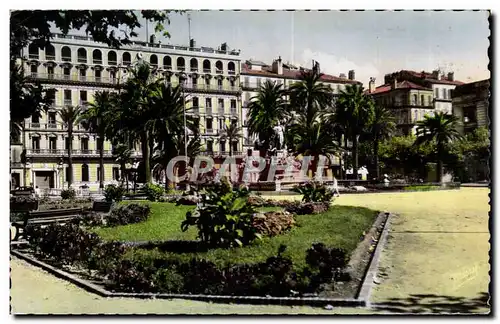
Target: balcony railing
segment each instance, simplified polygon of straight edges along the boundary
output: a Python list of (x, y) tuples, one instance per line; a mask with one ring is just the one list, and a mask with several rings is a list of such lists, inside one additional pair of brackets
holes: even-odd
[(87, 58), (85, 57), (78, 57), (78, 63), (87, 63)]
[(189, 108), (187, 112), (190, 113), (195, 114), (199, 114), (199, 106), (195, 106), (197, 107), (191, 107), (190, 110)]
[(205, 129), (205, 133), (208, 134), (213, 134), (214, 133), (214, 129)]
[(192, 72), (198, 72), (198, 68), (196, 67), (191, 67), (190, 70)]
[(232, 109), (234, 108), (231, 108), (231, 115), (235, 115), (239, 114), (237, 113), (237, 109), (236, 108)]
[[(111, 84), (118, 84), (119, 81), (117, 77), (113, 78), (96, 76), (85, 76), (85, 80), (81, 80), (79, 75), (75, 74), (71, 75), (67, 74), (59, 74), (37, 73), (35, 77), (39, 79), (62, 80), (70, 81), (91, 82)], [(26, 75), (29, 77), (33, 77), (29, 71)]]
[(205, 114), (208, 115), (212, 115), (212, 107), (206, 107), (205, 110)]
[(235, 71), (233, 70), (229, 70), (228, 73), (230, 75), (235, 75)]
[(170, 65), (165, 65), (162, 67), (166, 70), (171, 70), (172, 68), (172, 66)]
[(203, 71), (205, 73), (211, 73), (211, 69), (209, 68), (204, 68)]
[(86, 75), (79, 75), (79, 81), (81, 81), (85, 82), (86, 80)]
[(117, 61), (112, 60), (108, 60), (108, 64), (111, 65), (117, 65)]
[(225, 113), (225, 109), (221, 107), (219, 107), (218, 110), (218, 114), (220, 115), (224, 115)]
[(71, 57), (63, 56), (62, 57), (62, 61), (65, 62), (71, 62)]
[(179, 66), (176, 68), (180, 71), (185, 71), (185, 66)]
[(64, 99), (64, 105), (67, 106), (73, 105), (72, 104), (72, 100), (70, 99)]
[(39, 59), (39, 55), (37, 54), (30, 54), (28, 55), (29, 59), (33, 59), (37, 60)]
[(49, 121), (49, 123), (47, 123), (47, 128), (50, 129), (57, 129), (58, 127), (57, 123), (54, 121)]
[[(50, 155), (67, 156), (68, 149), (27, 149), (27, 154), (30, 155)], [(80, 149), (78, 150), (72, 150), (72, 155), (77, 156), (99, 156), (99, 150), (84, 150)], [(110, 150), (103, 150), (104, 156), (108, 156), (106, 157), (112, 156), (112, 151)]]
[(94, 57), (93, 62), (93, 64), (96, 64), (101, 65), (102, 63), (102, 59), (95, 59)]
[(223, 74), (223, 70), (221, 69), (216, 69), (216, 74)]
[(54, 60), (56, 59), (55, 55), (46, 54), (46, 60), (56, 61)]

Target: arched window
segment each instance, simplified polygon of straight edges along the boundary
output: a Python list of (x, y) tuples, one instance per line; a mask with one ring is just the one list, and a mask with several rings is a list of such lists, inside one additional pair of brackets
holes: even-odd
[(71, 62), (72, 58), (71, 50), (68, 46), (64, 46), (61, 50), (62, 61), (69, 62)]
[(79, 48), (77, 52), (77, 57), (78, 63), (87, 63), (87, 53), (86, 49), (82, 48)]
[(47, 45), (45, 48), (45, 52), (46, 60), (55, 60), (55, 49), (53, 45)]
[(81, 181), (84, 182), (88, 182), (89, 180), (89, 168), (87, 164), (82, 164), (81, 169)]
[(223, 72), (223, 65), (221, 61), (217, 61), (216, 64), (216, 73), (218, 73), (222, 74)]
[(165, 56), (163, 59), (163, 63), (164, 69), (169, 70), (172, 68), (172, 61), (170, 56)]
[(117, 65), (117, 55), (115, 51), (109, 51), (108, 54), (108, 65)]
[(39, 59), (39, 50), (38, 46), (34, 45), (35, 44), (30, 44), (28, 48), (29, 54), (29, 59)]
[(158, 57), (154, 54), (150, 56), (150, 63), (152, 66), (157, 67), (158, 65)]
[(185, 61), (183, 57), (179, 57), (177, 60), (177, 69), (183, 71), (185, 70)]
[(96, 49), (93, 52), (93, 64), (102, 64), (102, 52), (100, 50)]
[(235, 74), (235, 63), (233, 62), (229, 62), (228, 65), (228, 73), (231, 74)]
[(211, 64), (209, 60), (207, 59), (206, 58), (203, 62), (203, 72), (206, 73), (210, 73), (211, 71)]
[(123, 64), (126, 65), (130, 65), (131, 63), (131, 54), (128, 52), (124, 52), (122, 56), (123, 60)]
[(190, 61), (190, 68), (191, 72), (197, 72), (198, 70), (198, 60), (194, 58), (193, 57)]

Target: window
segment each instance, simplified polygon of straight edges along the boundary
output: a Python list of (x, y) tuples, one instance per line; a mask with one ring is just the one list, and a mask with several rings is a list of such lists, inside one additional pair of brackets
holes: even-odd
[(416, 94), (415, 93), (412, 97), (412, 101), (411, 104), (413, 105), (417, 105), (417, 100), (418, 98)]
[(224, 109), (224, 99), (218, 99), (218, 105), (219, 109)]
[(212, 102), (211, 98), (206, 98), (206, 108), (212, 108)]
[(233, 147), (232, 146), (233, 154), (238, 151), (238, 142), (236, 141), (232, 143), (232, 145)]
[(64, 105), (72, 105), (72, 91), (70, 90), (64, 90)]
[(437, 87), (435, 90), (435, 98), (439, 98), (439, 90)]
[(452, 99), (452, 90), (450, 89), (448, 89), (448, 99)]
[(220, 118), (219, 121), (219, 130), (223, 130), (224, 128), (224, 118)]
[(110, 78), (113, 84), (114, 83), (116, 82), (116, 71), (110, 71)]
[(115, 51), (109, 51), (108, 54), (108, 64), (111, 65), (116, 65), (117, 63), (117, 55)]
[(418, 112), (416, 109), (414, 112), (414, 121), (417, 121), (418, 119)]
[(447, 99), (447, 93), (446, 89), (443, 88), (442, 91), (442, 95), (443, 99)]
[(88, 151), (88, 149), (89, 139), (87, 138), (81, 138), (81, 150), (84, 151)]
[(423, 95), (421, 95), (421, 105), (424, 106), (425, 106), (425, 96)]
[(213, 127), (213, 122), (212, 118), (207, 118), (206, 121), (206, 128), (211, 130)]
[(220, 152), (225, 152), (225, 141), (221, 141), (220, 144)]
[(205, 84), (207, 87), (207, 89), (210, 85), (210, 79), (208, 78), (205, 79)]
[(257, 83), (256, 81), (257, 87), (258, 88), (262, 87), (261, 86), (261, 79), (259, 78), (257, 78)]
[(70, 144), (69, 137), (65, 137), (65, 149), (68, 150), (70, 149)]
[(97, 171), (96, 176), (97, 174), (97, 181), (100, 181), (101, 175), (101, 170), (100, 166), (97, 166), (97, 170), (95, 171)]
[(102, 64), (102, 52), (100, 50), (96, 49), (93, 52), (93, 64)]
[(185, 62), (184, 58), (180, 57), (177, 60), (177, 68), (178, 70), (182, 70), (182, 72), (185, 68)]
[(231, 79), (230, 81), (230, 85), (231, 87), (235, 87), (235, 80)]
[(163, 59), (164, 70), (165, 69), (170, 70), (172, 65), (171, 57), (169, 56), (165, 56)]
[(99, 82), (101, 81), (101, 71), (99, 70), (95, 70), (95, 79), (98, 83)]
[(54, 105), (55, 103), (55, 90), (53, 89), (52, 88), (50, 92), (50, 90), (46, 92), (46, 98), (50, 101), (51, 105)]
[(81, 181), (84, 182), (88, 182), (89, 180), (89, 168), (87, 164), (83, 164), (81, 167)]
[(56, 150), (57, 148), (57, 141), (56, 137), (50, 137), (49, 140), (49, 149), (52, 150)]
[(207, 151), (209, 152), (213, 152), (213, 142), (211, 141), (207, 141)]
[(70, 169), (71, 168), (67, 167), (65, 169), (65, 181), (68, 182), (70, 177)]
[(72, 57), (71, 49), (69, 47), (65, 46), (61, 49), (61, 53), (62, 61), (65, 62), (71, 62), (72, 58), (71, 55)]
[(199, 107), (199, 102), (198, 97), (193, 97), (192, 99), (194, 109), (195, 108)]
[(86, 79), (86, 70), (84, 69), (80, 69), (79, 72), (79, 78), (81, 81), (85, 81)]
[(40, 148), (40, 138), (38, 137), (33, 137), (32, 140), (32, 149), (35, 150), (39, 150)]
[(30, 67), (31, 72), (31, 76), (33, 77), (37, 77), (38, 67), (37, 65), (31, 65), (31, 69)]
[(33, 115), (32, 115), (31, 119), (31, 123), (35, 124), (39, 124), (40, 120), (39, 122), (39, 116), (35, 114)]
[(113, 167), (112, 171), (113, 175), (113, 180), (120, 180), (120, 171), (118, 167)]
[(48, 123), (49, 128), (55, 128), (56, 126), (56, 113), (54, 112), (49, 112), (48, 115)]
[(218, 88), (219, 90), (222, 89), (223, 83), (222, 79), (218, 79)]
[(80, 105), (87, 105), (87, 91), (82, 91), (84, 90), (80, 91)]
[(244, 83), (245, 87), (249, 87), (249, 77), (245, 77), (244, 79)]
[(66, 67), (63, 69), (64, 79), (69, 80), (70, 78), (70, 68)]
[(54, 68), (53, 66), (49, 66), (48, 68), (47, 66), (48, 77), (49, 79), (53, 79), (54, 75)]
[(123, 59), (123, 63), (126, 65), (130, 65), (131, 63), (131, 54), (127, 52), (124, 52), (122, 57)]

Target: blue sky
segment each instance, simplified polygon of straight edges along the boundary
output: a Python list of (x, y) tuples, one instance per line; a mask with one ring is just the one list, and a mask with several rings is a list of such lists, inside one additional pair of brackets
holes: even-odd
[[(197, 46), (209, 46), (216, 47), (225, 41), (230, 48), (241, 49), (242, 59), (255, 59), (270, 63), (279, 56), (288, 61), (310, 67), (312, 58), (320, 62), (322, 72), (338, 75), (352, 69), (356, 70), (356, 78), (366, 85), (370, 77), (376, 77), (376, 85), (382, 84), (384, 74), (402, 69), (425, 70), (430, 71), (439, 67), (446, 72), (454, 70), (456, 79), (466, 82), (489, 78), (487, 49), (489, 45), (488, 11), (475, 12), (469, 11), (460, 12), (446, 11), (439, 12), (429, 11), (380, 12), (302, 11), (191, 11), (191, 36), (196, 40)], [(187, 15), (172, 14), (171, 24), (167, 27), (171, 34), (171, 39), (161, 39), (162, 43), (188, 44), (188, 28)], [(145, 27), (140, 32), (140, 36), (145, 40)]]

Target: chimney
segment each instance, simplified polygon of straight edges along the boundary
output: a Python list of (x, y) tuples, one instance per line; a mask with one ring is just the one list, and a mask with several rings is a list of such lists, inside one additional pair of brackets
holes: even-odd
[(448, 80), (450, 81), (454, 81), (454, 72), (449, 72), (448, 75)]
[(222, 51), (227, 51), (227, 43), (222, 43), (221, 48), (220, 46), (221, 50)]
[(344, 73), (340, 73), (339, 78), (344, 79), (346, 78), (346, 75)]
[(279, 74), (277, 75), (282, 75), (283, 73), (283, 63), (280, 55), (278, 59), (273, 61), (272, 66), (272, 70), (273, 72)]
[(351, 80), (355, 80), (355, 71), (353, 70), (349, 70), (348, 75), (348, 79)]
[(196, 47), (196, 43), (194, 39), (190, 39), (190, 48), (195, 48)]
[(155, 36), (153, 33), (150, 37), (150, 38), (149, 42), (153, 44), (155, 43)]
[(397, 87), (397, 79), (395, 78), (392, 79), (391, 89), (396, 89)]
[(375, 90), (375, 79), (374, 77), (370, 77), (369, 86), (369, 93), (373, 93)]
[(432, 78), (438, 80), (439, 74), (439, 70), (436, 70), (432, 71)]

